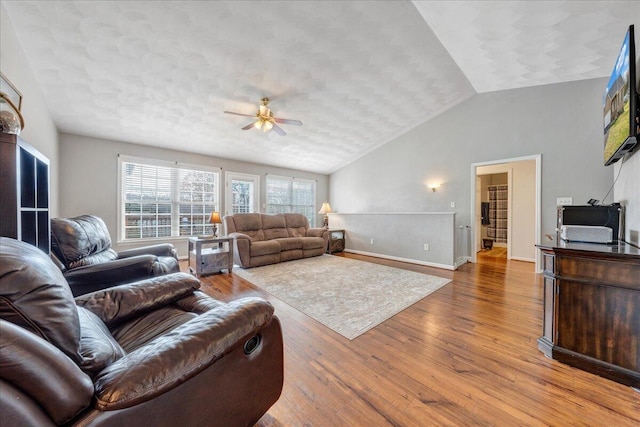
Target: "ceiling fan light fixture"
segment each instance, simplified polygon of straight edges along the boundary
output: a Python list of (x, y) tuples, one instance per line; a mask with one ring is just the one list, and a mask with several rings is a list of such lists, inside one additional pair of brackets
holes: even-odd
[(254, 127), (258, 129), (261, 129), (263, 125), (264, 121), (261, 119), (259, 119), (254, 123)]
[(265, 120), (264, 122), (263, 131), (266, 132), (270, 131), (273, 127), (273, 123), (271, 121)]

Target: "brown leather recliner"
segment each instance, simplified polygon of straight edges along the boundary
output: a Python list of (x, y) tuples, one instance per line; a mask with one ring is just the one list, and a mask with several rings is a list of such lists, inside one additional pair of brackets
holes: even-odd
[(110, 288), (74, 298), (61, 272), (45, 254), (35, 247), (13, 239), (0, 237), (0, 405), (3, 425), (28, 426), (78, 425), (87, 426), (253, 426), (279, 397), (283, 382), (283, 348), (281, 327), (270, 303), (260, 298), (252, 297), (224, 303), (208, 296), (198, 290), (200, 282), (189, 274), (177, 273)]
[(51, 223), (51, 243), (52, 257), (62, 271), (75, 297), (80, 295), (102, 289), (107, 287), (180, 271), (176, 249), (172, 244), (164, 243), (117, 252), (111, 248), (111, 238), (105, 223), (101, 218), (93, 215), (83, 215), (73, 218), (52, 218)]

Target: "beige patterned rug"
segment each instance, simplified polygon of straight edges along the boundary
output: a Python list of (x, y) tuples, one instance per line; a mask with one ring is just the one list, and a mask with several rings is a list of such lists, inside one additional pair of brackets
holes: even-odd
[(315, 257), (248, 269), (234, 268), (234, 273), (349, 339), (353, 339), (398, 313), (448, 283), (448, 279), (331, 255)]

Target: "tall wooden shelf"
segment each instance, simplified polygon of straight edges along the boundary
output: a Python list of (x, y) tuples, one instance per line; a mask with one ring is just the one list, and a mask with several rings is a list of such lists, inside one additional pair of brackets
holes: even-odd
[(49, 160), (33, 147), (16, 135), (0, 133), (0, 235), (21, 240), (36, 246), (46, 253), (50, 253), (50, 216), (49, 212), (50, 200), (50, 169)]

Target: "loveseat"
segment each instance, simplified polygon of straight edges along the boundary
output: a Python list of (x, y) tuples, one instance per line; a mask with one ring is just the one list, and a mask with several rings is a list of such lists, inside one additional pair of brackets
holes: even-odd
[(164, 243), (117, 252), (111, 246), (111, 238), (106, 225), (102, 219), (93, 215), (83, 215), (73, 218), (52, 218), (51, 223), (51, 245), (52, 257), (62, 271), (75, 297), (80, 295), (107, 287), (180, 271), (176, 249), (172, 244)]
[(326, 252), (329, 234), (325, 228), (310, 228), (308, 219), (304, 215), (295, 213), (273, 214), (248, 213), (225, 216), (224, 219), (227, 235), (234, 238), (234, 263), (244, 268), (247, 268), (320, 255)]
[(0, 237), (0, 392), (1, 424), (9, 426), (247, 426), (255, 424), (279, 397), (283, 382), (283, 345), (281, 327), (270, 303), (261, 298), (249, 297), (225, 303), (210, 297), (198, 290), (201, 282), (187, 273), (176, 273), (109, 288), (74, 298), (61, 272), (45, 254), (37, 248), (17, 240)]

